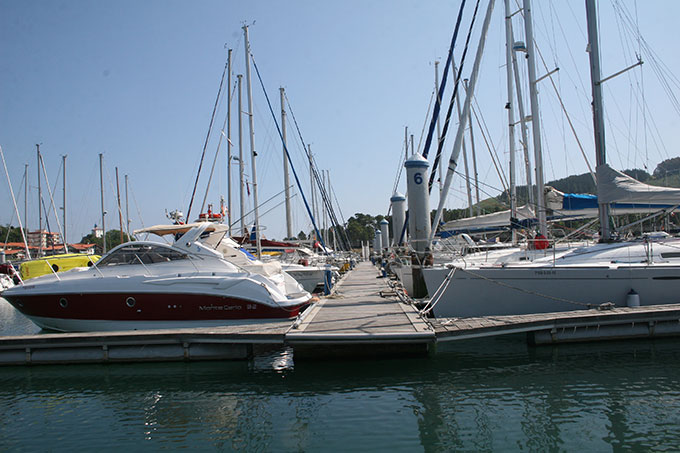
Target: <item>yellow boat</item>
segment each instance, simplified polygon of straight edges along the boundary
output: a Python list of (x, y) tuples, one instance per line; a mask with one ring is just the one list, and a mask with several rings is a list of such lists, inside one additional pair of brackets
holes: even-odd
[(21, 263), (19, 268), (19, 272), (22, 280), (26, 280), (55, 272), (63, 272), (74, 268), (91, 266), (93, 262), (95, 262), (100, 259), (100, 255), (92, 255), (69, 253), (49, 256)]

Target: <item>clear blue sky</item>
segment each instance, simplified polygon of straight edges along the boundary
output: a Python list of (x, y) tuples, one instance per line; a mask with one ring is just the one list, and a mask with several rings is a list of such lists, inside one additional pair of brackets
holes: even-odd
[[(130, 215), (133, 228), (165, 222), (165, 210), (181, 209), (186, 213), (228, 46), (234, 49), (234, 74), (245, 73), (242, 23), (250, 23), (251, 47), (279, 119), (279, 86), (284, 87), (305, 140), (310, 143), (319, 167), (328, 171), (345, 220), (356, 212), (385, 215), (403, 151), (404, 126), (408, 126), (418, 145), (434, 83), (434, 60), (445, 59), (459, 2), (402, 0), (325, 2), (313, 1), (79, 1), (0, 1), (0, 139), (23, 221), (23, 164), (29, 164), (28, 226), (32, 231), (38, 227), (36, 145), (40, 142), (51, 186), (56, 184), (55, 203), (61, 207), (61, 155), (67, 155), (68, 241), (76, 242), (100, 221), (98, 153), (104, 153), (107, 229), (116, 228), (115, 167), (130, 180)], [(608, 137), (612, 165), (621, 169), (647, 166), (650, 172), (663, 159), (676, 156), (678, 114), (672, 107), (643, 51), (644, 66), (607, 84)], [(550, 67), (560, 66), (556, 80), (591, 163), (593, 159), (583, 1), (535, 1), (536, 39)], [(652, 9), (640, 2), (601, 1), (603, 75), (614, 73), (631, 62), (640, 45), (628, 36), (612, 6), (623, 5), (636, 21), (643, 36), (672, 74), (678, 71), (675, 31), (680, 2), (657, 1)], [(493, 146), (504, 165), (507, 158), (503, 13), (503, 1), (497, 1), (476, 95)], [(548, 82), (543, 82), (542, 93), (547, 180), (587, 171)], [(283, 190), (281, 145), (261, 89), (253, 71), (253, 83), (259, 198), (261, 202)], [(502, 188), (481, 135), (476, 138), (483, 199)], [(226, 109), (222, 102), (191, 217), (198, 213)], [(286, 232), (281, 205), (262, 217), (266, 237), (281, 239)], [(289, 147), (307, 193), (309, 178), (295, 130), (289, 115)], [(226, 196), (226, 162), (222, 150), (208, 200), (217, 205), (221, 194)], [(0, 223), (17, 225), (4, 173), (0, 191)], [(456, 177), (447, 207), (462, 207), (466, 202), (461, 178)], [(299, 194), (295, 199), (294, 231), (310, 229)], [(467, 65), (469, 73), (477, 44), (475, 32)], [(238, 214), (238, 190), (234, 186), (232, 213)], [(282, 201), (281, 195), (260, 209), (263, 213)], [(247, 121), (244, 116), (245, 154), (249, 152)], [(235, 116), (232, 131), (235, 152), (238, 146)], [(648, 110), (644, 115), (635, 105), (645, 100)], [(516, 39), (524, 39), (517, 21)], [(638, 83), (646, 89), (644, 99), (639, 94)], [(461, 29), (461, 45), (469, 21)], [(455, 124), (447, 142), (453, 143)], [(49, 224), (56, 230), (53, 213)]]

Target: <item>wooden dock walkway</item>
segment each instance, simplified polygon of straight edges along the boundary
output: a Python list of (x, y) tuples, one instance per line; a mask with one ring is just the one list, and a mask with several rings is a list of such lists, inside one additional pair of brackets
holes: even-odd
[(212, 328), (76, 333), (57, 333), (0, 337), (0, 365), (95, 363), (145, 361), (235, 360), (251, 358), (257, 345), (291, 346), (296, 359), (314, 358), (407, 356), (431, 354), (438, 343), (526, 332), (529, 343), (538, 344), (630, 338), (673, 336), (680, 335), (680, 304), (615, 309), (603, 311), (592, 310), (512, 316), (491, 316), (482, 318), (422, 319), (414, 307), (402, 302), (385, 278), (377, 278), (380, 272), (367, 261), (345, 275), (332, 294), (306, 310), (299, 319)]
[(402, 303), (384, 278), (377, 278), (380, 272), (369, 262), (362, 262), (339, 284), (332, 296), (325, 298), (306, 315), (304, 321), (286, 334), (286, 343), (293, 346), (295, 357), (335, 357), (339, 355), (366, 356), (393, 354), (420, 354), (427, 352), (428, 348), (435, 340), (435, 330), (425, 321), (419, 317), (416, 310), (412, 306)]
[(443, 342), (527, 332), (529, 343), (538, 344), (656, 337), (680, 335), (680, 303), (667, 305), (643, 306), (634, 308), (622, 307), (599, 311), (595, 309), (522, 315), (494, 316), (475, 318), (459, 318), (431, 320), (436, 332), (437, 342)]

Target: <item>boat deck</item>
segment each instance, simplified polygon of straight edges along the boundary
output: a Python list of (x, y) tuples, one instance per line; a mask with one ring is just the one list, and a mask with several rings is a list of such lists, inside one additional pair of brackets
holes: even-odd
[(189, 360), (241, 360), (251, 358), (259, 344), (293, 348), (295, 359), (318, 359), (344, 357), (422, 356), (433, 352), (437, 343), (526, 332), (530, 344), (547, 344), (563, 342), (680, 335), (680, 304), (616, 309), (604, 311), (591, 310), (511, 316), (491, 316), (482, 318), (432, 319), (422, 318), (414, 307), (402, 302), (386, 278), (379, 278), (379, 271), (366, 261), (347, 273), (336, 287), (334, 292), (307, 310), (296, 320), (206, 328), (108, 332), (58, 333), (0, 337), (0, 365), (90, 363)]

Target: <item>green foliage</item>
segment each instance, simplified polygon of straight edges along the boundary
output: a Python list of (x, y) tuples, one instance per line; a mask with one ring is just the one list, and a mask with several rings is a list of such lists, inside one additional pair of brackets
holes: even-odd
[(643, 183), (648, 181), (651, 177), (646, 171), (639, 169), (634, 169), (630, 170), (624, 170), (623, 173)]
[(299, 240), (304, 240), (308, 239), (307, 235), (302, 230), (298, 233), (297, 238)]
[(664, 161), (657, 165), (656, 169), (654, 170), (653, 175), (656, 179), (660, 179), (670, 175), (676, 174), (680, 173), (680, 157), (675, 157)]
[[(121, 237), (120, 230), (114, 230), (106, 231), (106, 241), (107, 251), (121, 244)], [(96, 253), (100, 254), (103, 253), (103, 242), (102, 238), (96, 238), (92, 232), (82, 238), (80, 242), (81, 243), (95, 244)], [(124, 233), (123, 236), (123, 242), (128, 242), (134, 240), (134, 239)]]
[(346, 229), (350, 242), (352, 247), (361, 247), (361, 242), (372, 241), (374, 237), (374, 231), (385, 216), (379, 215), (375, 217), (367, 214), (357, 213), (348, 219)]
[(0, 226), (0, 242), (19, 242), (23, 243), (23, 239), (20, 228), (8, 225), (6, 226)]

